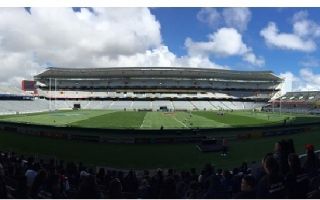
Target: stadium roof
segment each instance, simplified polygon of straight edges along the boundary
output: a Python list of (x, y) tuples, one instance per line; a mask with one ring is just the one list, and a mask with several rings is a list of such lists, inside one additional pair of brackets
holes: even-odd
[(36, 81), (37, 80), (52, 78), (62, 78), (79, 79), (84, 78), (92, 79), (123, 78), (148, 77), (159, 78), (205, 78), (235, 80), (246, 80), (269, 81), (282, 81), (282, 79), (272, 73), (272, 71), (242, 71), (228, 70), (205, 68), (197, 68), (175, 67), (123, 67), (101, 68), (56, 68), (52, 67), (34, 77)]
[(288, 92), (284, 95), (281, 97), (285, 97), (300, 96), (320, 96), (320, 91), (298, 91), (294, 92)]
[(320, 94), (320, 91), (296, 91), (294, 92), (287, 92), (286, 95), (299, 94), (311, 94), (309, 93), (316, 94)]

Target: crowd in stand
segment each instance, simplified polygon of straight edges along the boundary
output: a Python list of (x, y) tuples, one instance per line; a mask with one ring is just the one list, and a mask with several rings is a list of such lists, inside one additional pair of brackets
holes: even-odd
[(307, 158), (302, 162), (298, 155), (294, 153), (293, 142), (289, 140), (276, 143), (274, 152), (266, 154), (260, 163), (249, 167), (245, 162), (240, 167), (229, 170), (216, 169), (212, 164), (206, 164), (200, 172), (193, 168), (185, 171), (177, 171), (173, 169), (159, 170), (153, 172), (146, 170), (138, 175), (132, 170), (126, 172), (101, 168), (97, 171), (86, 167), (82, 163), (78, 163), (50, 160), (43, 160), (16, 154), (12, 152), (1, 152), (0, 159), (0, 198), (249, 198), (320, 198), (319, 159), (315, 153), (313, 145), (306, 145)]

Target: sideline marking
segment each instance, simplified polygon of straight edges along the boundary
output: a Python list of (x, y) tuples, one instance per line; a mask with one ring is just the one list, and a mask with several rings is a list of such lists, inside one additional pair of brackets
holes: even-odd
[(147, 111), (144, 117), (142, 124), (141, 122), (140, 128), (143, 128), (145, 121), (146, 117), (148, 114), (148, 113)]
[(187, 128), (187, 125), (179, 120), (174, 116), (173, 117), (176, 121), (180, 123), (186, 128)]

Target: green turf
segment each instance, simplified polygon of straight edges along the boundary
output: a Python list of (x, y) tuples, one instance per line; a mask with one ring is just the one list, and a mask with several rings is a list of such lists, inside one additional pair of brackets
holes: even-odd
[(80, 120), (69, 124), (71, 126), (81, 127), (92, 128), (139, 128), (142, 123), (145, 116), (146, 112), (124, 112), (120, 111), (122, 112), (115, 112), (97, 116), (89, 118), (89, 119)]
[(265, 113), (240, 112), (226, 112), (222, 115), (217, 114), (219, 113), (211, 112), (207, 112), (202, 111), (198, 112), (194, 112), (195, 115), (198, 115), (221, 123), (228, 124), (231, 126), (236, 127), (243, 126), (256, 125), (260, 125), (271, 124), (275, 122), (279, 122), (286, 118), (288, 116), (284, 115), (280, 116), (270, 114), (270, 117), (264, 117)]
[(20, 122), (24, 122), (37, 124), (54, 125), (58, 126), (60, 125), (64, 125), (78, 121), (82, 120), (87, 119), (108, 113), (111, 113), (115, 111), (97, 110), (82, 110), (80, 111), (57, 111), (48, 113), (32, 114), (21, 115), (13, 116), (12, 115), (7, 118), (3, 118), (1, 119), (7, 121)]
[[(288, 118), (293, 117), (289, 115), (284, 113), (280, 115), (279, 113), (274, 114), (265, 112), (252, 112), (244, 111), (242, 112), (232, 112), (233, 115), (244, 117), (254, 118), (256, 119), (256, 121), (252, 123), (266, 123), (282, 121), (287, 118), (290, 117)], [(242, 118), (244, 119), (246, 118)]]
[(77, 161), (81, 161), (88, 164), (100, 165), (112, 167), (125, 168), (134, 168), (138, 169), (147, 168), (152, 169), (160, 167), (165, 168), (173, 167), (179, 169), (187, 169), (191, 167), (201, 168), (207, 161), (214, 164), (218, 167), (232, 167), (240, 165), (244, 161), (250, 162), (255, 160), (260, 161), (264, 154), (272, 151), (274, 143), (284, 138), (290, 138), (294, 139), (295, 146), (298, 153), (303, 153), (303, 148), (306, 143), (314, 143), (317, 150), (320, 146), (320, 129), (306, 133), (266, 138), (237, 141), (230, 141), (230, 152), (228, 157), (222, 157), (217, 153), (203, 153), (198, 150), (194, 144), (148, 144), (144, 145), (134, 144), (110, 144), (83, 142), (76, 141), (62, 140), (10, 133), (0, 132), (0, 150), (13, 150), (22, 153), (26, 153), (53, 156), (61, 159)]
[(45, 113), (39, 113), (3, 116), (0, 117), (0, 121), (5, 121), (51, 125), (60, 126), (71, 126), (93, 128), (116, 128), (123, 129), (127, 128), (142, 129), (158, 129), (162, 126), (164, 129), (183, 128), (209, 128), (232, 127), (264, 126), (271, 125), (282, 124), (286, 118), (287, 123), (320, 122), (320, 117), (307, 115), (295, 114), (296, 115), (288, 114), (269, 113), (259, 112), (240, 111), (226, 112), (221, 116), (215, 111), (204, 111), (182, 112), (171, 112), (167, 113), (163, 112), (145, 112), (123, 111), (97, 110), (84, 110), (70, 111), (60, 111)]
[(176, 114), (170, 114), (155, 112), (148, 112), (145, 117), (140, 127), (145, 129), (150, 128), (154, 128), (158, 129), (162, 126), (165, 128), (185, 128), (185, 124), (181, 123), (178, 122), (174, 115)]
[(177, 113), (177, 118), (182, 121), (184, 120), (184, 121), (188, 126), (193, 128), (198, 127), (204, 128), (213, 127), (219, 128), (220, 127), (228, 127), (231, 125), (224, 123), (222, 123), (216, 120), (209, 119), (205, 117), (193, 114), (196, 112), (190, 112), (192, 113), (183, 112), (184, 116), (182, 116), (182, 113)]
[(143, 129), (152, 128), (160, 128), (162, 125), (164, 129), (181, 128), (192, 128), (199, 127), (203, 128), (210, 127), (227, 127), (230, 125), (221, 123), (211, 120), (201, 116), (191, 114), (187, 112), (161, 113), (163, 112), (148, 112), (145, 117), (143, 123), (142, 123), (140, 128), (145, 128)]

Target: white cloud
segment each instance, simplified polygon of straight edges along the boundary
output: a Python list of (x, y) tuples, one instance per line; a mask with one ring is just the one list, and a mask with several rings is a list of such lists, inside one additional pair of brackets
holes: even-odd
[(70, 67), (94, 67), (93, 60), (105, 55), (116, 56), (120, 54), (125, 55), (130, 55), (139, 52), (144, 52), (151, 48), (157, 48), (161, 43), (160, 24), (150, 12), (147, 8), (129, 8), (110, 9), (98, 8), (94, 9), (95, 13), (91, 13), (86, 9), (81, 9), (81, 12), (76, 13), (70, 8), (31, 8), (31, 15), (22, 8), (0, 8), (0, 38), (1, 72), (0, 79), (2, 83), (10, 82), (18, 77), (30, 78), (45, 67), (47, 62), (55, 66)]
[(249, 9), (247, 8), (226, 8), (223, 10), (223, 14), (225, 22), (228, 28), (229, 27), (233, 27), (239, 30), (239, 31), (243, 31), (246, 30), (248, 22), (251, 20), (251, 13)]
[(116, 58), (114, 58), (107, 56), (102, 57), (101, 59), (95, 60), (95, 66), (103, 67), (107, 63), (111, 66), (120, 67), (125, 66), (130, 67), (141, 66), (146, 67), (150, 66), (157, 67), (192, 67), (213, 68), (228, 69), (228, 66), (222, 66), (214, 63), (210, 61), (208, 57), (200, 55), (190, 55), (186, 56), (178, 57), (174, 54), (170, 52), (167, 46), (160, 46), (159, 48), (151, 50), (147, 50), (147, 51), (143, 53), (139, 53), (128, 56), (121, 55)]
[(243, 55), (243, 60), (247, 62), (253, 64), (251, 65), (259, 66), (263, 66), (265, 65), (265, 61), (263, 57), (261, 56), (257, 57), (255, 54), (250, 51), (249, 51)]
[(57, 57), (70, 60), (78, 58), (77, 54), (98, 54), (100, 53), (113, 55), (122, 54), (128, 55), (138, 52), (142, 52), (150, 48), (156, 47), (161, 44), (160, 24), (155, 19), (148, 9), (142, 8), (119, 8), (115, 9), (97, 8), (94, 9), (95, 13), (88, 12), (88, 9), (81, 9), (81, 12), (75, 13), (71, 8), (32, 8), (30, 15), (22, 9), (0, 9), (0, 28), (2, 39), (2, 47), (8, 50), (17, 51), (25, 51), (36, 50), (38, 56), (58, 58)]
[(314, 41), (309, 39), (303, 39), (297, 35), (293, 34), (283, 33), (279, 33), (278, 29), (275, 23), (274, 22), (270, 22), (267, 27), (263, 29), (260, 31), (260, 35), (263, 36), (267, 45), (277, 47), (281, 49), (296, 50), (308, 52), (314, 51), (316, 49), (316, 45)]
[(207, 23), (210, 27), (214, 28), (221, 24), (221, 14), (216, 10), (218, 9), (212, 8), (202, 8), (197, 14), (197, 18), (200, 22), (205, 23)]
[(275, 47), (282, 49), (302, 51), (306, 52), (310, 52), (315, 51), (317, 47), (314, 39), (320, 36), (320, 25), (311, 20), (307, 19), (308, 15), (308, 11), (300, 11), (293, 16), (293, 33), (280, 33), (277, 26), (274, 22), (269, 22), (268, 26), (260, 31), (260, 35), (263, 36), (267, 45)]
[(303, 81), (303, 83), (301, 85), (302, 90), (309, 90), (307, 91), (316, 90), (320, 90), (320, 74), (315, 74), (312, 70), (307, 68), (304, 68), (300, 70), (300, 76)]
[(18, 85), (20, 84), (22, 79), (25, 78), (29, 79), (32, 78), (32, 75), (38, 73), (36, 72), (40, 72), (43, 68), (40, 64), (34, 61), (33, 60), (32, 55), (23, 53), (15, 52), (8, 53), (1, 51), (0, 52), (0, 67), (1, 71), (0, 76), (0, 83), (7, 85)]
[(319, 37), (320, 35), (320, 25), (315, 22), (306, 18), (308, 17), (308, 11), (300, 11), (293, 16), (293, 30), (295, 34), (300, 36), (301, 37)]
[(186, 56), (178, 57), (169, 50), (167, 46), (163, 44), (160, 30), (161, 28), (160, 24), (148, 8), (93, 8), (93, 13), (86, 9), (81, 9), (80, 12), (75, 12), (70, 8), (32, 8), (30, 14), (24, 8), (0, 8), (0, 80), (0, 84), (19, 84), (22, 78), (30, 79), (34, 75), (45, 69), (48, 65), (59, 67), (69, 67), (73, 68), (80, 67), (145, 66), (173, 66), (227, 68), (227, 66), (220, 66), (210, 61), (208, 57), (202, 55)]
[(207, 23), (211, 28), (215, 28), (221, 26), (229, 27), (234, 28), (241, 32), (247, 29), (247, 25), (251, 19), (251, 13), (249, 9), (247, 8), (227, 8), (223, 9), (221, 13), (218, 10), (214, 8), (203, 8), (198, 12), (197, 17), (197, 18), (200, 22), (205, 23)]
[(209, 41), (207, 42), (193, 42), (192, 39), (188, 38), (185, 43), (188, 50), (191, 55), (198, 54), (207, 54), (211, 53), (216, 54), (220, 56), (225, 56), (240, 55), (247, 51), (247, 47), (242, 41), (242, 36), (235, 29), (231, 28), (221, 28), (216, 32), (212, 34), (209, 35)]
[(281, 95), (283, 95), (287, 92), (292, 92), (293, 90), (292, 85), (295, 80), (297, 80), (297, 79), (292, 72), (284, 72), (286, 73), (282, 73), (278, 76), (284, 79), (284, 80), (283, 84), (282, 82)]
[(304, 67), (320, 67), (320, 60), (312, 56), (306, 56), (306, 57), (302, 59), (303, 60), (299, 62), (300, 65)]
[(311, 69), (306, 68), (302, 68), (299, 72), (299, 74), (295, 75), (291, 72), (286, 72), (279, 75), (281, 77), (285, 79), (282, 89), (282, 93), (293, 91), (319, 91), (320, 89), (320, 74), (318, 74), (314, 73)]
[(224, 57), (229, 56), (233, 56), (237, 55), (239, 56), (243, 56), (243, 60), (244, 60), (254, 65), (260, 66), (264, 64), (264, 61), (262, 57), (257, 58), (252, 51), (252, 49), (245, 44), (244, 44), (242, 40), (242, 36), (236, 29), (232, 28), (221, 28), (215, 33), (208, 35), (209, 41), (203, 42), (195, 42), (191, 40), (193, 39), (187, 38), (184, 44), (187, 48), (189, 55), (193, 56), (196, 55), (210, 55), (210, 54)]
[(307, 18), (308, 16), (308, 12), (305, 10), (301, 11), (300, 11), (294, 14), (292, 18), (293, 23), (294, 22), (302, 20)]

